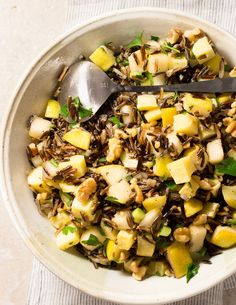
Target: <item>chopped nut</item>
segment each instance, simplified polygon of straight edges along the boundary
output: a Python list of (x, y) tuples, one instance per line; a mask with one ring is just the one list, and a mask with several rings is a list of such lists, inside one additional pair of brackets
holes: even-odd
[(142, 203), (144, 199), (144, 197), (141, 189), (138, 185), (137, 183), (137, 179), (133, 178), (133, 180), (132, 178), (130, 182), (131, 184), (131, 189), (135, 190), (136, 193), (135, 200), (136, 203)]
[(146, 273), (148, 268), (147, 266), (142, 266), (138, 268), (138, 272), (134, 273), (133, 271), (132, 275), (135, 279), (140, 281), (141, 280), (142, 280)]
[(95, 192), (97, 188), (97, 184), (94, 178), (89, 178), (82, 182), (78, 188), (77, 193), (76, 191), (76, 196), (78, 200), (83, 201), (81, 202), (88, 200), (91, 194)]
[(187, 243), (190, 239), (190, 233), (189, 228), (185, 227), (181, 227), (183, 228), (177, 228), (174, 232), (174, 237), (176, 240), (177, 241), (183, 243)]
[(107, 134), (105, 129), (103, 129), (100, 135), (100, 140), (102, 145), (106, 143), (107, 138)]
[(171, 29), (168, 34), (167, 37), (167, 42), (172, 43), (170, 44), (175, 44), (178, 40), (182, 34), (182, 31), (178, 29)]
[(199, 215), (194, 219), (193, 224), (197, 226), (199, 226), (203, 225), (207, 223), (207, 215), (205, 214), (201, 214)]
[(193, 30), (186, 30), (183, 35), (191, 42), (194, 42), (199, 39), (202, 35), (202, 31), (198, 28), (194, 28)]
[(223, 119), (223, 123), (226, 127), (227, 126), (234, 120), (230, 117), (227, 117)]
[(114, 138), (110, 138), (108, 142), (108, 153), (106, 157), (106, 159), (108, 162), (112, 162), (116, 160), (121, 156), (122, 150), (122, 142), (118, 139)]
[(231, 133), (236, 130), (236, 121), (232, 121), (228, 126), (225, 131), (228, 133)]
[(114, 137), (118, 139), (127, 139), (128, 137), (128, 136), (123, 130), (119, 129), (115, 129), (114, 133)]

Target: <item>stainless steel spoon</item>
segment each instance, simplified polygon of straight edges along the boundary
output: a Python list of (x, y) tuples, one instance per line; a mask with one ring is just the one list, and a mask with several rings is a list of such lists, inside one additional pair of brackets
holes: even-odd
[[(107, 74), (90, 61), (81, 61), (73, 64), (67, 73), (62, 83), (61, 90), (59, 97), (59, 100), (62, 104), (66, 102), (69, 96), (74, 97), (79, 97), (83, 107), (90, 109), (91, 108), (94, 115), (105, 102), (112, 93), (121, 92), (158, 92), (162, 87), (164, 91), (192, 92), (207, 93), (213, 93), (236, 92), (236, 78), (215, 79), (215, 80), (178, 84), (170, 85), (148, 86), (136, 86), (128, 85), (124, 86), (115, 83), (109, 78)], [(88, 116), (84, 121), (90, 118)]]

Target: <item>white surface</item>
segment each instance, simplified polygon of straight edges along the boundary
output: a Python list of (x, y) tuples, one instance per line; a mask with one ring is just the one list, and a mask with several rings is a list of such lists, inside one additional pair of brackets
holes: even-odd
[[(0, 95), (1, 116), (5, 104), (7, 104), (14, 88), (15, 88), (19, 78), (38, 53), (50, 43), (63, 31), (64, 25), (64, 17), (66, 6), (66, 0), (0, 0), (0, 82), (1, 86)], [(0, 251), (0, 305), (25, 305), (30, 274), (32, 267), (32, 255), (22, 241), (12, 225), (0, 198), (0, 222), (1, 226), (0, 235), (1, 246)]]
[[(0, 0), (0, 32), (1, 36), (0, 45), (0, 51), (1, 59), (0, 64), (1, 72), (0, 76), (1, 90), (1, 95), (0, 102), (4, 105), (9, 99), (12, 90), (15, 86), (20, 75), (36, 55), (52, 40), (62, 31), (64, 20), (64, 13), (65, 1), (61, 0), (35, 0), (31, 1), (23, 0), (17, 1), (7, 0)], [(1, 228), (0, 235), (1, 244), (0, 257), (1, 262), (0, 267), (0, 304), (7, 305), (18, 305), (25, 304), (28, 279), (31, 269), (31, 255), (25, 247), (9, 221), (4, 208), (0, 204), (0, 223), (3, 224)], [(233, 304), (232, 291), (229, 297)], [(225, 302), (228, 305), (231, 303)]]

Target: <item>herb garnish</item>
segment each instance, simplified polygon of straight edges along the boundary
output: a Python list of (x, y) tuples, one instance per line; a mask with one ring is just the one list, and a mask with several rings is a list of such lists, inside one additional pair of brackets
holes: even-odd
[(61, 191), (59, 191), (59, 196), (60, 194), (61, 199), (66, 206), (69, 207), (71, 206), (73, 199), (74, 198), (70, 195)]
[(137, 46), (142, 46), (143, 42), (142, 43), (143, 36), (143, 32), (140, 32), (142, 33), (136, 35), (136, 36), (127, 46), (128, 48), (139, 47)]
[(231, 67), (227, 64), (225, 64), (224, 67), (224, 71), (226, 72), (230, 72), (231, 71)]
[(226, 222), (227, 224), (232, 225), (236, 225), (236, 219), (228, 219)]
[(119, 128), (123, 126), (123, 125), (120, 121), (118, 117), (114, 116), (109, 119), (114, 125), (115, 125)]
[(156, 41), (157, 41), (161, 38), (160, 37), (151, 35), (151, 40)]
[(113, 203), (119, 203), (118, 199), (116, 197), (110, 196), (105, 197), (105, 200), (108, 201), (109, 201)]
[(145, 71), (145, 75), (150, 82), (150, 85), (153, 85), (153, 78), (152, 73), (151, 73), (147, 71), (146, 73)]
[(161, 46), (161, 48), (162, 52), (166, 53), (167, 52), (173, 51), (177, 53), (180, 53), (180, 50), (177, 49), (172, 46), (171, 43), (167, 42), (164, 42)]
[(79, 109), (79, 117), (82, 119), (88, 117), (90, 117), (93, 113), (91, 108), (89, 109), (83, 108), (85, 107), (80, 106)]
[(98, 162), (102, 162), (100, 163), (105, 162), (106, 162), (106, 157), (103, 157), (99, 158)]
[(156, 246), (158, 250), (165, 248), (170, 245), (170, 241), (167, 239), (163, 237), (160, 237), (156, 239)]
[(217, 173), (222, 174), (226, 174), (232, 176), (236, 176), (236, 160), (233, 159), (235, 158), (229, 157), (225, 159), (220, 163), (215, 166)]
[(66, 226), (62, 229), (62, 233), (65, 235), (68, 235), (69, 231), (71, 233), (73, 233), (78, 229), (76, 227)]
[(88, 240), (86, 240), (82, 241), (82, 243), (87, 245), (96, 246), (100, 244), (100, 242), (96, 236), (92, 234), (91, 233)]
[(199, 269), (199, 265), (195, 263), (192, 263), (188, 265), (187, 273), (186, 275), (187, 283), (197, 274)]
[(59, 163), (59, 162), (54, 159), (51, 159), (50, 162), (54, 167), (58, 167)]
[(171, 190), (175, 190), (177, 186), (173, 181), (166, 181), (165, 184), (165, 186)]
[(65, 105), (61, 106), (61, 108), (60, 112), (61, 116), (65, 118), (68, 117), (69, 113), (68, 105), (67, 104), (63, 104)]

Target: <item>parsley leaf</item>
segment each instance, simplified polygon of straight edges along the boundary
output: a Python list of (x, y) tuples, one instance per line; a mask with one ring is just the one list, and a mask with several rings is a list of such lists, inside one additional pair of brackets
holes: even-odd
[(158, 237), (160, 238), (157, 238), (156, 242), (156, 246), (158, 250), (165, 248), (168, 246), (169, 246), (170, 242), (169, 240), (163, 237)]
[(153, 85), (153, 78), (152, 73), (151, 73), (147, 71), (146, 73), (145, 71), (145, 75), (150, 82), (150, 85)]
[(114, 125), (116, 125), (118, 128), (122, 127), (123, 124), (121, 123), (118, 117), (114, 116), (109, 119)]
[(226, 72), (230, 72), (231, 71), (231, 67), (227, 64), (225, 64), (224, 67), (224, 71)]
[(105, 197), (105, 200), (108, 201), (109, 201), (113, 203), (119, 203), (118, 199), (116, 197), (110, 196)]
[(79, 123), (77, 121), (73, 121), (73, 122), (69, 124), (70, 128), (72, 129)]
[(68, 235), (69, 231), (71, 233), (73, 233), (78, 229), (76, 227), (66, 226), (62, 229), (62, 233), (65, 235)]
[(99, 158), (98, 162), (106, 162), (106, 157), (102, 157), (100, 158)]
[(166, 53), (167, 52), (173, 51), (177, 53), (181, 53), (179, 52), (181, 51), (173, 47), (170, 43), (166, 42), (164, 42), (161, 46), (161, 48), (162, 52)]
[(173, 97), (174, 101), (177, 101), (178, 97), (179, 97), (179, 95), (177, 91), (176, 90)]
[(143, 36), (143, 32), (140, 32), (142, 33), (136, 35), (136, 36), (127, 46), (128, 48), (139, 47), (137, 46), (142, 46), (143, 42), (142, 43)]
[(80, 106), (79, 109), (79, 116), (81, 119), (86, 117), (90, 117), (93, 113), (91, 108), (89, 109), (83, 108), (85, 107)]
[(87, 245), (96, 246), (100, 244), (100, 242), (96, 236), (92, 234), (91, 233), (88, 240), (86, 240), (82, 241), (82, 243)]
[(151, 40), (156, 41), (157, 41), (161, 38), (160, 37), (151, 35)]
[(59, 194), (62, 201), (67, 207), (70, 207), (72, 203), (73, 199), (74, 198), (70, 195), (61, 191), (60, 190)]
[(233, 159), (235, 158), (229, 157), (225, 159), (220, 163), (215, 166), (217, 173), (225, 175), (223, 174), (226, 174), (232, 176), (236, 176), (236, 160)]
[(187, 282), (187, 283), (197, 274), (199, 269), (199, 265), (194, 263), (192, 263), (188, 265), (188, 268), (186, 276)]
[(61, 106), (61, 108), (60, 112), (61, 116), (65, 118), (69, 115), (69, 111), (68, 106), (67, 104), (63, 104), (65, 105)]
[(54, 167), (58, 167), (59, 163), (59, 162), (53, 159), (51, 159), (50, 162)]
[(125, 178), (126, 181), (129, 182), (133, 179), (133, 176), (131, 175), (127, 175)]
[(227, 224), (232, 225), (236, 225), (236, 219), (228, 219), (226, 222)]
[(171, 190), (175, 190), (177, 186), (173, 181), (166, 181), (165, 183), (166, 187), (170, 189)]
[(74, 98), (73, 103), (77, 111), (79, 108), (81, 103), (80, 102), (80, 101), (79, 97), (75, 97), (77, 98)]

